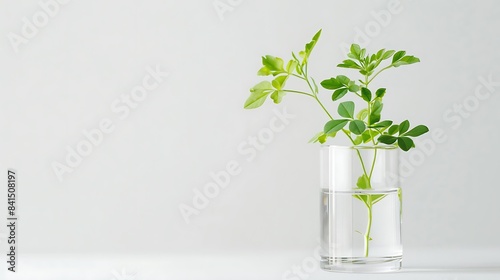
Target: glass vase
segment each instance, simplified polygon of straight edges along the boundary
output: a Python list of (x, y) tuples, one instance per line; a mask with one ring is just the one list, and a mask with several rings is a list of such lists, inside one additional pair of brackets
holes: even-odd
[(390, 146), (372, 147), (362, 147), (322, 146), (321, 150), (320, 187), (321, 259), (320, 264), (322, 269), (328, 271), (359, 272), (386, 272), (400, 270), (402, 261), (401, 221), (402, 211), (402, 194), (399, 182), (399, 148)]

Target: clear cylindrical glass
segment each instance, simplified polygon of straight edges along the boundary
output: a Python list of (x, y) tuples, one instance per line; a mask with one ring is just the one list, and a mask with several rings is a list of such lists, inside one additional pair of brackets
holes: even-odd
[(402, 200), (402, 194), (399, 182), (399, 150), (395, 147), (386, 146), (376, 147), (361, 147), (323, 146), (321, 150), (320, 202), (321, 244), (321, 268), (328, 271), (377, 272), (395, 271), (401, 269), (402, 253), (401, 230)]

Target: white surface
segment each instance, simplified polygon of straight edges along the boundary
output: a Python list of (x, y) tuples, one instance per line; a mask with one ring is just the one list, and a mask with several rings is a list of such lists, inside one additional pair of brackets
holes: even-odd
[[(22, 261), (23, 268), (14, 276), (7, 274), (7, 279), (67, 280), (65, 279), (86, 280), (110, 279), (117, 280), (196, 279), (243, 279), (278, 280), (309, 279), (313, 280), (334, 279), (429, 279), (452, 280), (475, 279), (479, 280), (500, 279), (500, 250), (465, 250), (439, 251), (435, 250), (417, 251), (409, 250), (405, 253), (404, 268), (399, 272), (393, 273), (371, 274), (335, 273), (322, 271), (317, 266), (309, 268), (302, 266), (304, 259), (309, 258), (306, 254), (293, 253), (254, 255), (234, 255), (230, 256), (212, 255), (197, 255), (157, 256), (145, 255), (129, 256), (117, 255), (95, 256), (76, 256), (72, 255), (54, 256), (46, 255), (40, 256), (32, 255), (24, 257)], [(285, 273), (298, 266), (301, 271), (300, 276)]]
[[(318, 146), (307, 144), (309, 138), (322, 128), (326, 119), (315, 103), (300, 96), (286, 96), (283, 105), (277, 106), (269, 102), (254, 112), (242, 110), (249, 88), (262, 79), (255, 75), (260, 66), (260, 55), (271, 54), (284, 57), (301, 48), (319, 28), (323, 28), (322, 37), (311, 58), (311, 73), (319, 80), (341, 73), (355, 75), (353, 71), (333, 69), (343, 58), (340, 44), (352, 42), (358, 32), (374, 23), (374, 15), (388, 9), (389, 1), (275, 0), (231, 1), (238, 4), (220, 20), (211, 0), (70, 1), (16, 53), (9, 42), (8, 34), (21, 31), (24, 17), (30, 18), (40, 10), (39, 0), (0, 1), (0, 128), (0, 171), (14, 166), (19, 172), (19, 254), (34, 271), (53, 271), (54, 267), (26, 259), (31, 254), (59, 254), (89, 255), (87, 261), (113, 261), (102, 256), (110, 254), (169, 254), (174, 261), (177, 255), (222, 255), (213, 273), (224, 273), (225, 258), (238, 254), (263, 255), (280, 255), (288, 250), (307, 251), (315, 246), (318, 236)], [(496, 84), (490, 96), (465, 116), (446, 120), (443, 115), (458, 104), (470, 101), (480, 83), (480, 77), (500, 80), (499, 1), (401, 1), (402, 10), (364, 44), (372, 51), (383, 47), (406, 50), (422, 59), (421, 63), (384, 73), (374, 86), (388, 87), (384, 115), (390, 118), (428, 124), (432, 131), (442, 130), (447, 139), (419, 159), (417, 151), (404, 155), (417, 162), (405, 176), (403, 237), (406, 248), (464, 249), (500, 247), (500, 192), (498, 176), (500, 88)], [(95, 129), (103, 118), (113, 119), (116, 128), (60, 183), (51, 166), (54, 161), (65, 162), (67, 146), (74, 147), (85, 138), (81, 131)], [(192, 204), (195, 189), (201, 189), (212, 180), (210, 174), (224, 169), (233, 160), (240, 164), (241, 172), (186, 225), (179, 211), (180, 204)], [(171, 74), (124, 119), (111, 110), (111, 105), (143, 82), (148, 67), (157, 65)], [(296, 116), (252, 159), (238, 152), (238, 146), (248, 144), (248, 139), (266, 130), (275, 116), (274, 109), (284, 110)], [(243, 259), (233, 271), (243, 275), (251, 270), (250, 260)], [(86, 269), (85, 261), (70, 263), (67, 269)], [(178, 265), (177, 273), (196, 273), (193, 268)], [(5, 210), (5, 191), (0, 191), (0, 212)], [(322, 95), (332, 112), (336, 106), (328, 102), (329, 94), (325, 91)], [(416, 146), (424, 148), (423, 141), (432, 139), (431, 133), (420, 140)], [(275, 269), (276, 265), (270, 263), (262, 268)], [(5, 235), (5, 227), (0, 227), (0, 237)]]

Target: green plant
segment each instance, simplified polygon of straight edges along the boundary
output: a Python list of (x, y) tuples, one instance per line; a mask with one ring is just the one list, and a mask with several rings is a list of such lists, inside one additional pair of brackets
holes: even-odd
[[(319, 98), (319, 88), (314, 78), (309, 75), (308, 62), (311, 54), (321, 34), (320, 29), (312, 39), (298, 55), (292, 52), (292, 57), (287, 63), (281, 58), (269, 55), (262, 56), (262, 66), (257, 74), (261, 76), (273, 76), (272, 81), (262, 81), (250, 89), (251, 93), (243, 107), (247, 109), (259, 108), (269, 96), (276, 104), (280, 103), (285, 95), (289, 93), (304, 95), (314, 99), (329, 118), (322, 130), (309, 141), (315, 143), (325, 143), (327, 139), (336, 137), (340, 131), (349, 139), (353, 146), (357, 146), (365, 144), (376, 146), (384, 144), (398, 147), (405, 152), (416, 146), (412, 138), (417, 137), (429, 131), (425, 125), (418, 125), (410, 129), (410, 122), (406, 120), (398, 124), (391, 120), (382, 120), (381, 116), (384, 105), (383, 100), (386, 94), (386, 88), (370, 89), (371, 82), (380, 74), (389, 69), (421, 62), (418, 58), (412, 55), (406, 55), (406, 51), (398, 51), (382, 49), (371, 55), (363, 48), (356, 44), (352, 44), (346, 59), (336, 67), (358, 70), (361, 75), (361, 79), (351, 79), (343, 75), (339, 75), (324, 80), (319, 84), (325, 89), (331, 91), (331, 98), (333, 102), (339, 101), (337, 111), (339, 118), (334, 118)], [(368, 221), (366, 231), (364, 235), (365, 243), (365, 256), (368, 256), (372, 218), (372, 207), (386, 195), (363, 194), (354, 196), (364, 203), (368, 210)], [(371, 189), (371, 178), (377, 155), (376, 148), (371, 166), (368, 171), (358, 150), (358, 155), (363, 171), (357, 182), (357, 188), (365, 190)], [(308, 90), (304, 91), (286, 88), (286, 82), (290, 77), (302, 80), (307, 86)], [(356, 112), (354, 101), (339, 102), (348, 95), (361, 99), (367, 106)], [(383, 62), (387, 66), (380, 66)]]

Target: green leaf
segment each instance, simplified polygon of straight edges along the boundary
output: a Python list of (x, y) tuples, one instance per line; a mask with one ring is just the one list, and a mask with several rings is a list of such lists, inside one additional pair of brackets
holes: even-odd
[(301, 65), (297, 65), (295, 71), (296, 69), (296, 72), (300, 75), (304, 74), (303, 73)]
[(413, 64), (421, 61), (420, 60), (420, 59), (416, 57), (412, 56), (404, 56), (398, 61), (394, 63), (393, 64), (394, 67), (398, 67), (402, 65), (406, 65)]
[(375, 56), (376, 59), (381, 59), (385, 51), (385, 49), (382, 49), (378, 51)]
[(322, 135), (324, 135), (324, 132), (322, 131), (320, 132), (319, 132), (312, 137), (308, 142), (309, 143), (314, 143), (318, 142), (318, 138)]
[(385, 52), (384, 53), (381, 58), (383, 59), (381, 60), (385, 60), (391, 57), (395, 52), (394, 50), (389, 50)]
[(360, 145), (362, 142), (363, 141), (361, 136), (358, 136), (354, 139), (353, 144), (356, 145)]
[(344, 120), (340, 119), (341, 120), (331, 120), (326, 123), (324, 127), (324, 132), (325, 134), (329, 134), (334, 133), (342, 129), (348, 122), (348, 120)]
[(379, 142), (390, 145), (395, 143), (398, 139), (399, 138), (394, 136), (388, 135), (381, 135), (378, 139)]
[(409, 129), (410, 125), (409, 121), (407, 120), (403, 121), (399, 126), (399, 135), (401, 135), (405, 133)]
[(376, 204), (378, 202), (383, 199), (386, 195), (387, 194), (375, 194), (371, 195), (372, 197), (372, 205)]
[(362, 140), (363, 143), (367, 143), (367, 142), (371, 141), (372, 137), (370, 134), (370, 130), (365, 130), (360, 136)]
[(377, 90), (375, 95), (379, 98), (383, 98), (386, 92), (386, 89), (384, 88), (380, 88)]
[(382, 121), (369, 126), (371, 128), (386, 128), (390, 126), (393, 122), (394, 121), (386, 120), (384, 121)]
[(318, 30), (316, 34), (313, 36), (312, 40), (314, 41), (318, 41), (318, 40), (320, 37), (322, 30), (321, 28), (320, 30)]
[(320, 29), (313, 37), (311, 41), (305, 45), (305, 54), (303, 63), (307, 62), (307, 59), (311, 53), (317, 42), (320, 37), (322, 30)]
[(395, 53), (393, 57), (392, 62), (393, 64), (397, 61), (401, 59), (406, 53), (406, 51), (399, 51)]
[[(329, 135), (324, 134), (322, 135), (318, 138), (318, 141), (321, 143), (319, 144), (324, 144), (326, 142), (327, 138)], [(334, 135), (329, 137), (335, 137), (335, 134), (332, 134)]]
[(349, 58), (358, 60), (359, 59), (358, 56), (351, 53), (348, 53), (347, 55)]
[(373, 124), (379, 122), (381, 117), (381, 113), (383, 106), (383, 105), (379, 100), (375, 100), (371, 105), (371, 113), (370, 113), (368, 122), (369, 124)]
[(415, 146), (413, 141), (411, 138), (407, 137), (398, 137), (398, 145), (403, 151), (407, 151), (411, 149), (411, 148)]
[(362, 87), (361, 90), (361, 95), (364, 100), (368, 102), (370, 102), (372, 97), (372, 93), (371, 92), (368, 88)]
[[(368, 206), (369, 204), (368, 205), (367, 195), (365, 194), (361, 194), (357, 195), (353, 195), (353, 197), (354, 197), (361, 201), (367, 206), (370, 207)], [(363, 233), (362, 235), (364, 235)]]
[(349, 78), (343, 75), (338, 75), (336, 78), (337, 81), (347, 87), (349, 86), (350, 80)]
[(244, 105), (245, 110), (246, 109), (252, 109), (260, 107), (265, 101), (265, 100), (272, 90), (272, 86), (270, 82), (268, 81), (264, 81), (259, 83), (252, 88), (250, 90), (251, 93), (249, 97), (246, 101)]
[[(325, 143), (328, 136), (322, 131), (318, 133), (317, 133), (314, 137), (310, 139), (308, 143), (313, 143), (320, 142), (321, 144)], [(330, 136), (333, 137), (335, 136)]]
[[(381, 200), (387, 195), (384, 194), (361, 194), (357, 195), (352, 195), (359, 200), (363, 201), (367, 206), (372, 205), (372, 206)], [(371, 238), (369, 238), (369, 240), (374, 240)]]
[(274, 88), (280, 90), (285, 86), (285, 83), (288, 78), (288, 76), (279, 76), (273, 79), (271, 83)]
[(366, 119), (366, 118), (368, 115), (368, 109), (366, 108), (364, 108), (360, 110), (356, 116), (356, 117), (358, 120), (362, 120)]
[(284, 61), (280, 58), (269, 55), (267, 55), (262, 57), (262, 64), (266, 67), (272, 72), (277, 72), (275, 71), (282, 72), (285, 70), (283, 69)]
[(271, 75), (271, 71), (265, 66), (263, 66), (257, 73), (257, 75), (262, 76), (266, 76)]
[(361, 134), (361, 135), (363, 142), (363, 143), (367, 143), (371, 141), (373, 141), (371, 140), (379, 134), (379, 132), (378, 131), (366, 130)]
[(367, 68), (366, 68), (368, 72), (374, 71), (372, 70), (376, 67), (376, 63), (374, 62), (375, 63), (370, 63)]
[(417, 137), (428, 132), (430, 130), (424, 125), (418, 125), (409, 131), (403, 134), (406, 136)]
[(354, 112), (355, 106), (354, 102), (350, 101), (346, 101), (339, 104), (338, 108), (338, 112), (340, 116), (351, 119), (355, 118), (354, 117)]
[(347, 94), (348, 90), (347, 88), (343, 88), (335, 90), (333, 94), (332, 95), (332, 100), (335, 101), (341, 98), (346, 94)]
[(379, 66), (382, 61), (383, 60), (378, 59), (376, 60), (374, 60), (376, 61), (372, 63), (374, 64), (372, 71), (373, 73), (373, 70)]
[(286, 67), (286, 71), (291, 74), (293, 73), (296, 68), (298, 64), (297, 61), (293, 60), (290, 60), (287, 65)]
[(369, 60), (370, 60), (370, 64), (375, 64), (375, 62), (377, 58), (376, 54), (372, 54)]
[(398, 132), (399, 128), (399, 125), (397, 124), (395, 124), (391, 126), (388, 131), (389, 135), (393, 135)]
[(348, 86), (348, 90), (352, 92), (356, 92), (359, 91), (359, 86), (355, 84), (355, 82), (354, 81), (350, 81)]
[(359, 55), (359, 59), (361, 60), (365, 57), (366, 51), (366, 49), (364, 48), (360, 50)]
[(360, 46), (357, 44), (352, 44), (350, 48), (350, 52), (354, 55), (357, 57), (355, 58), (359, 58), (359, 54), (361, 50)]
[(280, 90), (276, 90), (274, 91), (273, 91), (270, 97), (273, 99), (274, 103), (277, 104), (281, 102), (283, 97), (286, 95), (286, 92)]
[(275, 78), (272, 82), (272, 86), (277, 89), (280, 90), (283, 88), (288, 77), (287, 75), (283, 75)]
[(346, 68), (357, 69), (361, 69), (361, 66), (354, 61), (349, 59), (345, 60), (344, 59), (343, 63), (337, 65), (337, 67)]
[(353, 133), (357, 135), (359, 135), (363, 133), (365, 131), (366, 127), (366, 126), (363, 121), (357, 120), (353, 120), (355, 121), (351, 121), (349, 125), (349, 130)]
[(377, 98), (375, 98), (371, 105), (372, 105), (371, 109), (371, 113), (376, 112), (374, 113), (381, 114), (383, 107), (383, 103), (382, 105), (381, 99)]
[(337, 79), (332, 77), (332, 78), (324, 80), (320, 83), (322, 87), (326, 89), (331, 90), (337, 89), (343, 87), (344, 85), (338, 81), (337, 80)]
[(371, 189), (369, 178), (364, 174), (363, 175), (359, 177), (356, 184), (358, 188), (363, 189)]

